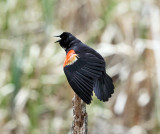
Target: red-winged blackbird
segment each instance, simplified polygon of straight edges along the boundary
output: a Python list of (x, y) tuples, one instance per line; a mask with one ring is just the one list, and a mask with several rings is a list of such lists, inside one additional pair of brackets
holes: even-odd
[(114, 91), (114, 86), (111, 77), (106, 74), (106, 70), (105, 62), (102, 56), (97, 52), (95, 50), (84, 44), (74, 36), (70, 33), (66, 32), (64, 32), (60, 35), (54, 37), (60, 37), (61, 39), (55, 42), (59, 42), (60, 46), (65, 49), (66, 53), (66, 56), (63, 67), (64, 67), (64, 71), (70, 85), (75, 92), (85, 103), (90, 104), (92, 99), (93, 91), (94, 89), (95, 94), (99, 100), (104, 101), (108, 101), (108, 100), (111, 96), (111, 95)]

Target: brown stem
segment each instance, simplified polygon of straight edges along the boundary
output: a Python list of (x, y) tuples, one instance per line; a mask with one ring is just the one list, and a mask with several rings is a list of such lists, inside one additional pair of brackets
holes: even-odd
[(73, 114), (74, 118), (72, 123), (71, 134), (87, 134), (88, 117), (87, 115), (86, 108), (86, 104), (79, 98), (77, 94), (76, 93), (72, 100), (73, 108)]

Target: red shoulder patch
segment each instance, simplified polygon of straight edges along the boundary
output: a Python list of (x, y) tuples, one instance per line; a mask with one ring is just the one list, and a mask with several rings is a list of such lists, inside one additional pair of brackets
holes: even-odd
[(64, 68), (66, 65), (70, 65), (74, 63), (76, 60), (77, 62), (77, 59), (78, 55), (76, 54), (74, 50), (70, 50), (67, 54), (63, 65)]

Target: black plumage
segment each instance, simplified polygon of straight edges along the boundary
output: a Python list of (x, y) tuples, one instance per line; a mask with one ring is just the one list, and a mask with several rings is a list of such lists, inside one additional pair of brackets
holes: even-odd
[(84, 44), (74, 36), (68, 32), (64, 32), (60, 36), (56, 36), (62, 38), (56, 42), (59, 42), (61, 47), (65, 49), (66, 53), (66, 58), (64, 64), (64, 71), (68, 81), (70, 85), (75, 92), (85, 103), (90, 104), (92, 99), (93, 92), (94, 90), (95, 94), (99, 100), (104, 101), (108, 101), (108, 100), (114, 92), (114, 87), (113, 82), (110, 76), (106, 74), (105, 68), (106, 70), (105, 62), (102, 56), (93, 49), (88, 46)]

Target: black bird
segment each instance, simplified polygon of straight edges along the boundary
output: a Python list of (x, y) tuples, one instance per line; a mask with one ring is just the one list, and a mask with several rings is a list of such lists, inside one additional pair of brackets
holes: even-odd
[(65, 74), (70, 85), (75, 92), (85, 103), (90, 104), (92, 99), (93, 91), (94, 89), (95, 94), (100, 101), (108, 101), (108, 100), (114, 92), (114, 87), (113, 82), (110, 76), (106, 74), (106, 67), (105, 62), (102, 56), (97, 52), (95, 50), (84, 44), (78, 39), (70, 33), (66, 32), (64, 32), (60, 35), (54, 37), (58, 37), (62, 38), (54, 43), (59, 42), (60, 46), (65, 49), (66, 53), (66, 57), (63, 65)]

